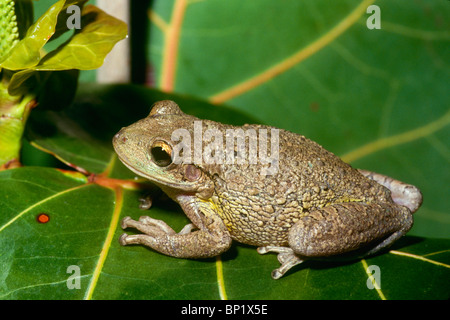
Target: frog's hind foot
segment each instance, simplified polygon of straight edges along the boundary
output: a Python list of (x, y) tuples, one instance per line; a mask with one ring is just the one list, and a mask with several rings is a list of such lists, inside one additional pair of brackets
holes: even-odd
[(258, 247), (256, 251), (260, 254), (265, 254), (269, 252), (273, 252), (278, 253), (277, 257), (281, 265), (279, 268), (272, 271), (271, 275), (273, 279), (278, 279), (282, 277), (285, 273), (293, 267), (303, 262), (305, 260), (300, 259), (294, 252), (291, 248), (286, 247), (270, 246), (265, 246), (263, 247)]
[(408, 184), (384, 175), (366, 170), (358, 169), (360, 173), (368, 178), (377, 182), (390, 190), (392, 199), (396, 204), (401, 205), (406, 207), (413, 213), (418, 210), (422, 203), (423, 199), (421, 191), (416, 186)]

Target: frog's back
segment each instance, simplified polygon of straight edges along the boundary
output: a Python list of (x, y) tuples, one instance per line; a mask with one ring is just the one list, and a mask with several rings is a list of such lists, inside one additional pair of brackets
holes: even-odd
[[(259, 246), (266, 245), (286, 245), (288, 231), (294, 223), (304, 216), (315, 210), (331, 204), (354, 201), (368, 202), (373, 201), (389, 201), (390, 197), (387, 189), (362, 175), (355, 169), (330, 152), (326, 150), (316, 143), (300, 135), (280, 129), (274, 129), (278, 131), (278, 167), (272, 162), (273, 175), (264, 175), (266, 165), (261, 164), (259, 160), (257, 164), (242, 164), (222, 165), (220, 174), (214, 175), (215, 191), (214, 199), (225, 223), (234, 239), (240, 242)], [(244, 126), (243, 128), (267, 129), (268, 133), (275, 128), (260, 126)], [(268, 134), (267, 150), (270, 150), (271, 134)]]

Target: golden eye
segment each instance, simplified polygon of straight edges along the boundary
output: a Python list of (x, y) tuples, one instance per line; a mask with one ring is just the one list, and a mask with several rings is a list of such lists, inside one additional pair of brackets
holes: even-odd
[(154, 163), (160, 167), (166, 167), (172, 163), (172, 157), (171, 159), (172, 150), (171, 146), (167, 144), (167, 143), (163, 141), (157, 140), (152, 145), (150, 149), (151, 156)]

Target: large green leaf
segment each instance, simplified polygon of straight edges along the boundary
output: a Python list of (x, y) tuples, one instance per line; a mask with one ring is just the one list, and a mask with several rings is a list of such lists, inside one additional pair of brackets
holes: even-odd
[[(446, 299), (450, 297), (447, 286), (450, 275), (450, 240), (427, 239), (415, 237), (406, 237), (396, 244), (389, 253), (364, 260), (344, 263), (328, 262), (308, 262), (297, 267), (280, 280), (272, 280), (270, 272), (279, 265), (275, 255), (260, 256), (254, 248), (236, 244), (226, 253), (215, 259), (195, 260), (171, 258), (140, 246), (120, 247), (118, 238), (122, 232), (118, 221), (125, 216), (138, 217), (146, 214), (165, 221), (177, 231), (189, 222), (178, 206), (160, 195), (155, 188), (141, 180), (133, 180), (134, 175), (119, 162), (111, 149), (110, 138), (121, 126), (147, 115), (150, 104), (157, 100), (170, 98), (179, 102), (185, 111), (203, 117), (209, 112), (210, 118), (236, 123), (251, 122), (251, 118), (226, 108), (214, 108), (195, 99), (129, 86), (83, 86), (73, 107), (61, 112), (43, 111), (32, 114), (28, 136), (34, 145), (53, 153), (66, 163), (83, 172), (34, 167), (26, 167), (0, 172), (0, 244), (2, 249), (0, 257), (0, 299), (191, 299), (335, 299)], [(368, 289), (368, 267), (376, 265), (379, 269), (381, 290)], [(154, 205), (148, 212), (138, 209), (139, 197), (149, 193), (153, 195)], [(79, 289), (68, 289), (75, 283), (72, 267), (80, 271)], [(37, 218), (44, 213), (51, 219), (46, 223), (40, 223)], [(127, 110), (119, 107), (124, 103), (121, 99), (131, 102)], [(110, 114), (106, 110), (118, 110)]]
[[(198, 99), (134, 87), (123, 86), (82, 88), (74, 105), (60, 113), (36, 110), (31, 115), (28, 137), (33, 145), (49, 152), (84, 174), (40, 168), (20, 168), (0, 173), (0, 246), (0, 298), (179, 299), (301, 299), (449, 299), (450, 240), (422, 238), (434, 235), (448, 238), (449, 223), (447, 198), (449, 175), (448, 139), (449, 135), (448, 95), (445, 85), (449, 70), (442, 53), (449, 48), (443, 2), (378, 1), (382, 14), (382, 30), (367, 30), (365, 9), (373, 1), (332, 3), (328, 1), (254, 1), (178, 1), (156, 0), (150, 14), (152, 23), (150, 49), (159, 87), (202, 97)], [(117, 240), (122, 231), (118, 224), (125, 214), (135, 218), (148, 214), (180, 230), (188, 221), (176, 205), (155, 194), (153, 207), (148, 213), (137, 209), (139, 196), (154, 190), (123, 167), (113, 153), (110, 142), (114, 132), (147, 114), (151, 102), (168, 98), (176, 100), (185, 112), (205, 118), (231, 123), (262, 122), (305, 134), (357, 166), (385, 173), (419, 186), (424, 191), (425, 203), (415, 216), (416, 222), (411, 233), (423, 237), (404, 237), (386, 254), (350, 263), (308, 262), (299, 266), (277, 281), (271, 279), (270, 272), (279, 265), (275, 255), (258, 255), (254, 248), (236, 244), (218, 259), (192, 260), (167, 257), (141, 246), (120, 247)], [(297, 53), (304, 59), (235, 96), (220, 100), (218, 94), (265, 73)], [(367, 266), (379, 266), (381, 290), (367, 288)], [(66, 269), (72, 265), (79, 266), (81, 274), (81, 289), (68, 289), (66, 280), (72, 275)], [(35, 218), (42, 213), (50, 215), (49, 223), (38, 223)], [(209, 105), (205, 100), (225, 103), (231, 107)], [(431, 230), (422, 228), (431, 219)]]
[[(119, 189), (114, 191), (88, 182), (85, 177), (49, 169), (27, 167), (0, 172), (2, 187), (1, 191), (0, 244), (2, 249), (0, 257), (0, 299), (177, 299), (216, 299), (220, 298), (243, 299), (337, 299), (396, 299), (436, 299), (449, 298), (447, 283), (450, 278), (450, 253), (441, 249), (449, 246), (450, 241), (415, 238), (405, 238), (396, 250), (384, 255), (346, 265), (339, 265), (327, 263), (308, 263), (298, 268), (279, 281), (271, 280), (270, 271), (277, 263), (275, 256), (259, 256), (253, 248), (235, 246), (219, 260), (191, 260), (170, 258), (140, 247), (120, 247), (117, 240), (121, 232), (117, 222), (125, 215), (139, 216), (142, 212), (137, 207), (138, 200), (136, 192)], [(157, 206), (150, 211), (153, 217), (163, 219), (178, 229), (186, 222), (179, 214), (166, 207)], [(380, 268), (380, 290), (368, 289), (366, 268), (375, 265)], [(69, 290), (68, 285), (76, 283), (71, 278), (74, 266), (80, 271), (80, 286)], [(50, 219), (48, 223), (38, 223), (37, 218), (42, 214), (47, 214)]]
[[(237, 110), (245, 111), (261, 122), (300, 133), (316, 141), (356, 167), (383, 173), (418, 186), (424, 193), (424, 203), (417, 215), (412, 234), (450, 238), (450, 215), (448, 199), (448, 186), (450, 179), (450, 92), (448, 88), (450, 69), (447, 58), (450, 51), (450, 6), (446, 0), (425, 1), (389, 0), (331, 1), (327, 0), (245, 1), (236, 0), (224, 1), (216, 0), (202, 1), (156, 0), (150, 10), (150, 38), (149, 55), (155, 75), (155, 82), (161, 90), (194, 95), (217, 104), (226, 104)], [(366, 24), (371, 15), (366, 11), (372, 3), (380, 8), (380, 29), (369, 29)]]

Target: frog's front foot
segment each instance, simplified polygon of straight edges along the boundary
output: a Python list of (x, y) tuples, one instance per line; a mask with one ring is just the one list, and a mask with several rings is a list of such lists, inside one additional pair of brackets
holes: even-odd
[[(127, 216), (121, 220), (121, 225), (122, 229), (130, 228), (134, 228), (144, 233), (146, 235), (130, 235), (124, 234), (118, 239), (121, 245), (140, 243), (143, 236), (160, 237), (177, 234), (172, 228), (163, 221), (161, 220), (154, 219), (148, 216), (141, 216), (138, 221), (134, 220)], [(181, 235), (190, 233), (196, 227), (192, 224), (187, 224), (178, 234)]]
[(271, 275), (273, 279), (278, 279), (282, 277), (288, 270), (304, 261), (299, 258), (294, 252), (291, 248), (286, 247), (270, 246), (265, 246), (263, 247), (258, 247), (256, 251), (260, 254), (265, 254), (269, 252), (274, 252), (278, 253), (277, 257), (281, 265), (279, 268), (272, 271)]
[[(139, 221), (134, 220), (129, 217), (122, 218), (121, 225), (122, 229), (130, 228), (134, 228), (142, 232), (147, 235), (157, 237), (162, 237), (160, 236), (175, 234), (175, 231), (163, 221), (144, 216), (139, 218)], [(129, 239), (132, 239), (131, 235)]]
[[(121, 220), (121, 225), (122, 229), (130, 228), (134, 228), (144, 233), (143, 235), (129, 235), (125, 233), (121, 235), (119, 239), (119, 243), (124, 246), (130, 244), (137, 244), (149, 241), (151, 237), (156, 238), (160, 238), (165, 236), (176, 235), (177, 233), (168, 225), (164, 221), (151, 218), (152, 217), (144, 216), (140, 217), (138, 221), (134, 220), (127, 216)], [(186, 234), (192, 231), (196, 227), (192, 224), (188, 224), (178, 233), (179, 235)]]
[[(122, 229), (130, 228), (134, 228), (144, 233), (146, 238), (149, 239), (152, 237), (161, 237), (167, 234), (173, 234), (176, 232), (163, 222), (149, 217), (141, 217), (138, 221), (134, 220), (127, 216), (121, 220), (121, 225)], [(144, 235), (129, 235), (125, 233), (119, 237), (119, 243), (123, 246), (130, 244), (136, 244), (141, 242)]]

